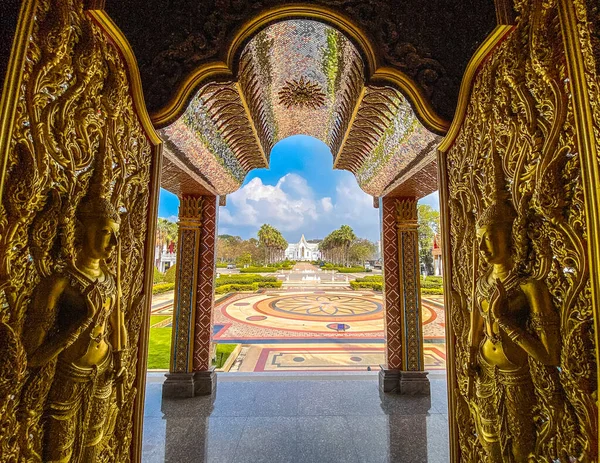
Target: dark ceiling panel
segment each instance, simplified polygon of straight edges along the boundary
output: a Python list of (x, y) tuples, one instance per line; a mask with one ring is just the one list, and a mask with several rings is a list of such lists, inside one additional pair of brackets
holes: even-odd
[[(323, 5), (340, 12), (361, 26), (370, 38), (385, 64), (399, 68), (418, 82), (439, 114), (450, 121), (455, 109), (462, 75), (471, 56), (495, 25), (495, 12), (493, 0), (322, 0), (303, 2)], [(185, 77), (202, 64), (217, 59), (222, 59), (230, 38), (241, 25), (265, 9), (289, 3), (281, 0), (130, 0), (126, 2), (119, 0), (107, 0), (106, 10), (125, 34), (132, 45), (140, 66), (146, 101), (151, 113), (165, 106)]]
[(3, 87), (12, 45), (16, 28), (21, 1), (17, 0), (1, 0), (0, 11), (0, 92)]

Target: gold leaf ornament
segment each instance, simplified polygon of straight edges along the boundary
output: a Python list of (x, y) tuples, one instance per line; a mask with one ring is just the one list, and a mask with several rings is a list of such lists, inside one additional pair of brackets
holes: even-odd
[(326, 95), (322, 90), (320, 85), (312, 81), (301, 76), (300, 79), (294, 79), (286, 82), (278, 94), (280, 103), (290, 110), (293, 107), (316, 109), (320, 107), (324, 104)]

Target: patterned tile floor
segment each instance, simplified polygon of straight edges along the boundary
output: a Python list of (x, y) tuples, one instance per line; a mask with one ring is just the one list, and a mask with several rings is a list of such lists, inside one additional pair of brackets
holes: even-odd
[[(240, 361), (235, 364), (232, 371), (258, 372), (275, 371), (321, 371), (325, 370), (354, 371), (376, 370), (379, 364), (385, 363), (385, 346), (382, 295), (376, 292), (366, 291), (357, 292), (343, 289), (309, 290), (270, 290), (258, 293), (234, 293), (218, 299), (215, 304), (213, 320), (213, 341), (221, 343), (240, 343), (244, 345)], [(444, 370), (446, 356), (444, 332), (445, 318), (442, 297), (426, 295), (423, 299), (423, 323), (425, 364), (428, 370)], [(153, 298), (152, 314), (172, 314), (172, 294)]]

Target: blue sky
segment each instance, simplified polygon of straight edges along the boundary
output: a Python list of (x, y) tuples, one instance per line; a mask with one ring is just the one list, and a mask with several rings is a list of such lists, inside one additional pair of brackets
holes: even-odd
[[(271, 150), (270, 169), (255, 169), (249, 173), (240, 189), (227, 197), (227, 207), (219, 207), (219, 234), (238, 235), (245, 239), (256, 236), (257, 229), (264, 223), (269, 223), (280, 230), (288, 242), (297, 242), (303, 233), (307, 239), (323, 238), (342, 224), (351, 225), (357, 236), (376, 241), (380, 239), (379, 212), (372, 205), (372, 198), (360, 189), (353, 175), (349, 171), (333, 170), (333, 159), (329, 149), (322, 141), (301, 134), (282, 140)], [(178, 198), (174, 195), (161, 189), (158, 216), (177, 221)], [(439, 209), (437, 192), (419, 201)]]

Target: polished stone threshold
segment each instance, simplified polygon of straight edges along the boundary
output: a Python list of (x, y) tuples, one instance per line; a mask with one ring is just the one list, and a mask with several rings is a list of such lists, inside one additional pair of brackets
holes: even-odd
[(445, 374), (430, 373), (431, 397), (400, 396), (393, 394), (381, 394), (378, 389), (377, 373), (326, 372), (294, 373), (218, 373), (215, 397), (197, 397), (185, 399), (163, 399), (161, 391), (164, 374), (148, 373), (144, 422), (143, 463), (174, 462), (182, 463), (193, 462), (277, 462), (310, 463), (331, 462), (405, 462), (449, 462), (446, 383)]

